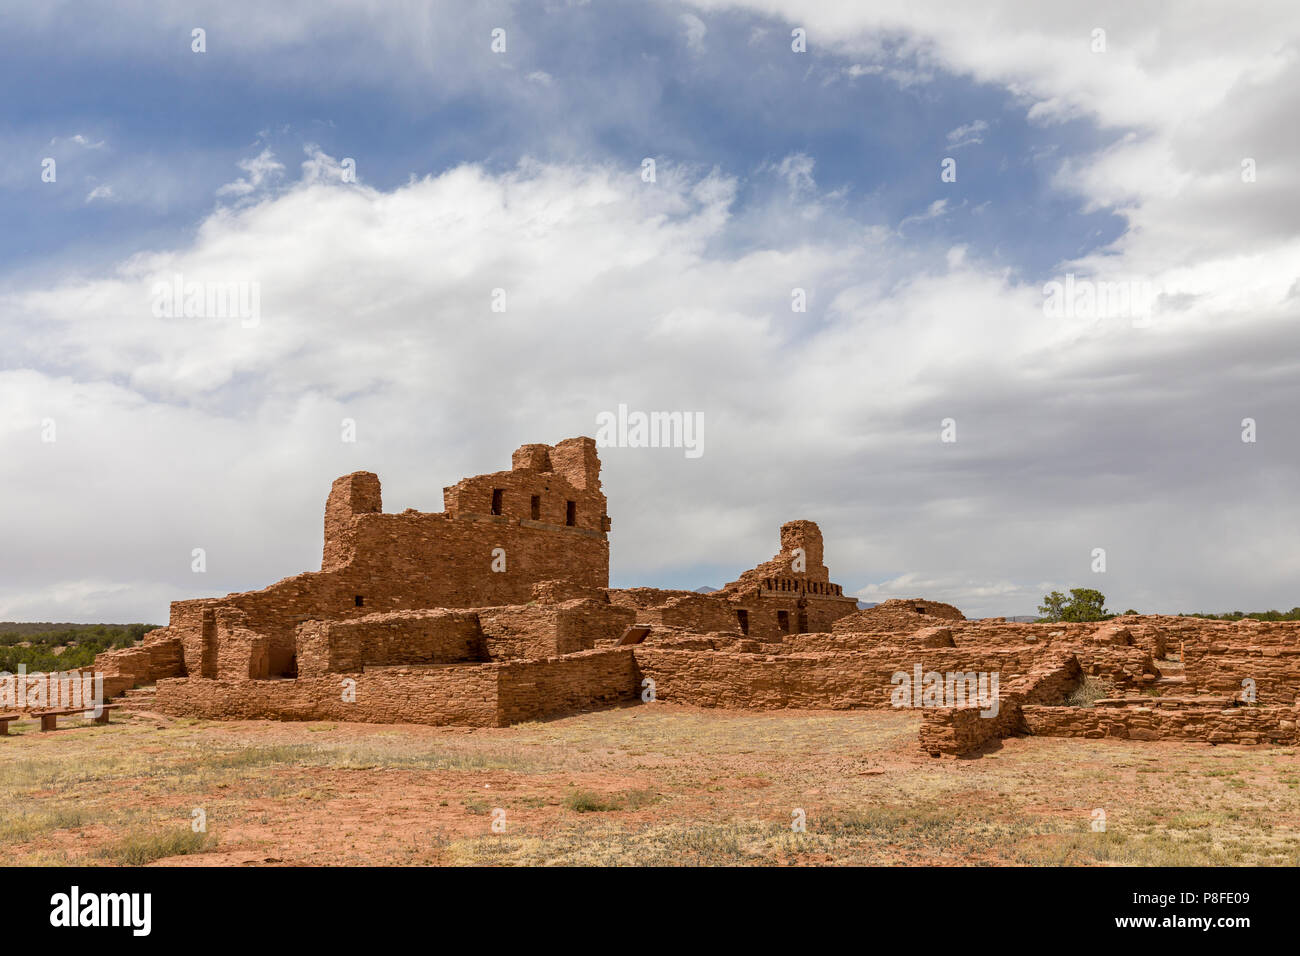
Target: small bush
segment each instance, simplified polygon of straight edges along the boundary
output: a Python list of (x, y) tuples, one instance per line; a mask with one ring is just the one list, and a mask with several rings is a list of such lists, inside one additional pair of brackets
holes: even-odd
[(650, 790), (630, 790), (602, 796), (591, 791), (580, 790), (570, 792), (565, 800), (565, 807), (576, 812), (602, 812), (641, 808), (655, 802), (657, 794)]
[(214, 842), (208, 833), (195, 833), (189, 826), (160, 834), (133, 835), (113, 846), (100, 851), (100, 855), (122, 866), (142, 866), (155, 860), (174, 856), (187, 855), (203, 852)]

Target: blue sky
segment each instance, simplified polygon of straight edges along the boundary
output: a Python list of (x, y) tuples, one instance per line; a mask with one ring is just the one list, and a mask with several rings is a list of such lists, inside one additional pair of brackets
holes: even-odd
[[(851, 74), (856, 58), (816, 46), (801, 56), (790, 51), (789, 29), (776, 19), (737, 11), (715, 16), (703, 41), (707, 56), (683, 42), (682, 14), (665, 5), (620, 3), (545, 10), (531, 5), (432, 28), (432, 47), (458, 47), (445, 63), (420, 57), (421, 81), (399, 75), (362, 81), (332, 64), (358, 57), (358, 37), (344, 31), (315, 31), (278, 64), (238, 31), (209, 26), (207, 53), (192, 53), (188, 32), (164, 23), (146, 24), (127, 50), (68, 39), (59, 20), (6, 31), (0, 42), (0, 76), (8, 90), (23, 89), (40, 76), (39, 96), (19, 97), (5, 108), (3, 136), (21, 147), (2, 186), (10, 228), (0, 239), (7, 274), (41, 267), (72, 250), (78, 263), (181, 241), (213, 207), (215, 190), (238, 175), (237, 163), (266, 147), (290, 162), (310, 142), (335, 157), (356, 156), (365, 182), (382, 190), (468, 162), (504, 171), (528, 156), (545, 162), (594, 161), (635, 166), (645, 155), (725, 172), (742, 180), (736, 210), (775, 187), (773, 166), (794, 153), (813, 159), (820, 188), (842, 194), (843, 213), (859, 222), (895, 224), (946, 198), (951, 214), (907, 226), (917, 239), (969, 244), (973, 252), (1033, 278), (1117, 238), (1124, 226), (1111, 210), (1084, 211), (1085, 198), (1061, 194), (1049, 181), (1062, 158), (1089, 154), (1118, 136), (1085, 121), (1036, 128), (1008, 90), (923, 67), (904, 53), (891, 69), (927, 73), (926, 81), (901, 82), (882, 73)], [(159, 188), (133, 204), (85, 200), (93, 188), (126, 177), (159, 180)], [(54, 185), (16, 171), (21, 157), (28, 172), (47, 155), (56, 158), (61, 176)], [(479, 81), (441, 83), (473, 55), (481, 59)], [(939, 162), (950, 155), (959, 161), (957, 183), (939, 183)], [(489, 53), (491, 29), (507, 29), (507, 53)], [(109, 11), (84, 26), (89, 38), (112, 28)], [(948, 134), (973, 124), (983, 127), (953, 140)], [(636, 109), (610, 109), (611, 94)], [(68, 129), (87, 139), (91, 148), (71, 141)], [(300, 59), (310, 45), (312, 70)]]
[[(952, 5), (719, 0), (678, 3), (230, 3), (119, 3), (111, 10), (57, 3), (0, 14), (0, 78), (10, 92), (0, 116), (0, 329), (1, 535), (25, 544), (0, 558), (0, 619), (163, 620), (169, 600), (259, 587), (319, 561), (320, 513), (332, 477), (363, 468), (381, 474), (387, 510), (440, 510), (442, 486), (505, 466), (515, 445), (594, 433), (596, 416), (619, 405), (703, 414), (708, 451), (694, 460), (673, 449), (605, 449), (614, 585), (716, 586), (776, 552), (779, 524), (804, 517), (821, 523), (833, 578), (865, 600), (927, 596), (977, 615), (1032, 613), (1045, 590), (1098, 586), (1119, 610), (1220, 610), (1297, 604), (1295, 355), (1300, 354), (1300, 163), (1300, 18), (1288, 4), (1255, 2), (1240, 10), (1139, 11), (1124, 3)], [(154, 315), (150, 289), (175, 276), (257, 286), (259, 322)], [(1045, 309), (1046, 288), (1066, 276), (1153, 292), (1140, 317), (1115, 309), (1061, 318)], [(487, 309), (495, 288), (509, 290), (508, 312)], [(191, 572), (192, 548), (209, 553), (205, 577)], [(340, 442), (339, 421), (357, 421), (358, 441)], [(939, 180), (944, 157), (957, 160), (957, 182)], [(807, 53), (791, 50), (791, 30), (807, 30)], [(793, 289), (807, 292), (808, 312), (791, 312)], [(191, 51), (193, 28), (206, 29), (206, 53)], [(44, 158), (57, 161), (57, 181), (41, 182)], [(657, 162), (656, 183), (639, 176), (645, 157)], [(506, 52), (491, 51), (493, 29), (506, 30)], [(1258, 422), (1258, 441), (1242, 441), (1244, 419)]]

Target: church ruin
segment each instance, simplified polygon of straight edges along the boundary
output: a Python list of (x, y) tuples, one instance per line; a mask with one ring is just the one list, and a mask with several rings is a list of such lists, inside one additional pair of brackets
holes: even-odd
[[(800, 519), (781, 526), (779, 552), (715, 592), (609, 587), (609, 517), (595, 441), (571, 437), (554, 445), (530, 444), (515, 450), (510, 469), (469, 478), (444, 489), (444, 512), (384, 512), (378, 476), (360, 471), (335, 480), (325, 503), (322, 566), (255, 591), (173, 602), (168, 625), (148, 634), (141, 646), (102, 653), (95, 663), (110, 696), (126, 694), (162, 713), (217, 719), (324, 720), (494, 726), (652, 699), (727, 708), (882, 709), (898, 705), (900, 677), (923, 684), (908, 695), (921, 709), (921, 746), (934, 755), (973, 753), (1014, 734), (1295, 744), (1300, 703), (1300, 625), (1136, 615), (1090, 624), (1030, 624), (968, 620), (954, 607), (923, 599), (892, 601), (864, 611), (829, 577), (819, 525)], [(953, 705), (940, 686), (945, 675), (999, 675), (997, 707)], [(1084, 688), (1100, 691), (1082, 707), (1076, 703)]]

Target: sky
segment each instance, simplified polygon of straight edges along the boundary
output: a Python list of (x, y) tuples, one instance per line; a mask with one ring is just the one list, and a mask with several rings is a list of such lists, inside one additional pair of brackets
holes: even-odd
[[(0, 620), (166, 622), (168, 601), (254, 589), (319, 565), (324, 501), (334, 477), (360, 469), (380, 474), (386, 510), (442, 511), (442, 488), (466, 476), (505, 469), (516, 446), (596, 433), (599, 416), (617, 409), (682, 412), (704, 422), (701, 448), (602, 447), (614, 586), (717, 587), (777, 552), (782, 522), (810, 518), (821, 525), (832, 579), (866, 602), (918, 596), (955, 604), (969, 616), (1032, 614), (1047, 591), (1095, 587), (1116, 612), (1232, 611), (1300, 606), (1300, 421), (1300, 8), (1290, 4), (820, 2), (777, 0), (504, 3), (224, 2), (159, 4), (127, 1), (96, 9), (57, 1), (0, 12), (0, 213)], [(185, 308), (189, 289), (235, 291), (213, 309)]]

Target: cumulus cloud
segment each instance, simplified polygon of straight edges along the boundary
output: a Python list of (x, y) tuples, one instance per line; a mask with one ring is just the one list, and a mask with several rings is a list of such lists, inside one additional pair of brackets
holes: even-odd
[[(1300, 106), (1295, 15), (1281, 4), (1187, 11), (1155, 27), (1148, 12), (1115, 2), (1091, 9), (1088, 24), (1057, 8), (1010, 2), (935, 10), (913, 3), (696, 2), (695, 11), (758, 14), (742, 38), (807, 26), (810, 48), (835, 76), (883, 75), (912, 87), (946, 74), (1005, 90), (1026, 119), (1050, 130), (1075, 122), (1114, 134), (1094, 152), (1042, 150), (1044, 198), (1123, 214), (1128, 227), (1115, 243), (1056, 265), (1057, 277), (1144, 282), (1159, 291), (1149, 315), (1047, 316), (1042, 282), (910, 225), (952, 218), (998, 118), (938, 127), (934, 148), (963, 148), (963, 179), (890, 229), (818, 182), (830, 181), (814, 151), (767, 156), (745, 169), (692, 168), (661, 160), (655, 184), (642, 183), (632, 162), (467, 163), (387, 189), (342, 180), (340, 160), (309, 143), (295, 179), (269, 148), (246, 160), (190, 238), (68, 277), (17, 284), (1, 301), (9, 348), (0, 383), (5, 530), (24, 545), (0, 558), (0, 617), (162, 618), (165, 600), (260, 586), (318, 562), (321, 513), (330, 478), (363, 467), (380, 473), (387, 508), (441, 509), (441, 488), (466, 475), (505, 467), (515, 445), (595, 432), (595, 415), (618, 407), (703, 412), (708, 452), (694, 461), (670, 449), (605, 449), (616, 584), (717, 585), (774, 552), (780, 522), (809, 517), (823, 525), (832, 574), (860, 597), (921, 596), (954, 602), (969, 614), (1031, 613), (1046, 589), (1096, 585), (1116, 607), (1166, 611), (1291, 606), (1299, 563), (1288, 531), (1298, 520), (1294, 356), (1300, 353), (1296, 106)], [(258, 290), (259, 317), (156, 308), (158, 288)], [(264, 7), (255, 16), (253, 71), (267, 70), (302, 27)], [(407, 55), (434, 35), (378, 18), (381, 42)], [(695, 49), (708, 34), (702, 18), (687, 12), (665, 28)], [(343, 56), (338, 75), (382, 80), (383, 58)], [(500, 67), (460, 51), (465, 87)], [(417, 56), (393, 83), (416, 84), (427, 64)], [(1106, 53), (1089, 50), (1092, 21), (1107, 25)], [(339, 441), (343, 418), (357, 421), (357, 443)], [(1094, 548), (1107, 550), (1106, 575), (1091, 572)], [(1240, 441), (1245, 418), (1258, 422), (1258, 442)], [(191, 551), (202, 547), (209, 571), (191, 571)], [(806, 292), (808, 312), (791, 311), (794, 288)], [(955, 422), (956, 442), (940, 440), (944, 420)]]

